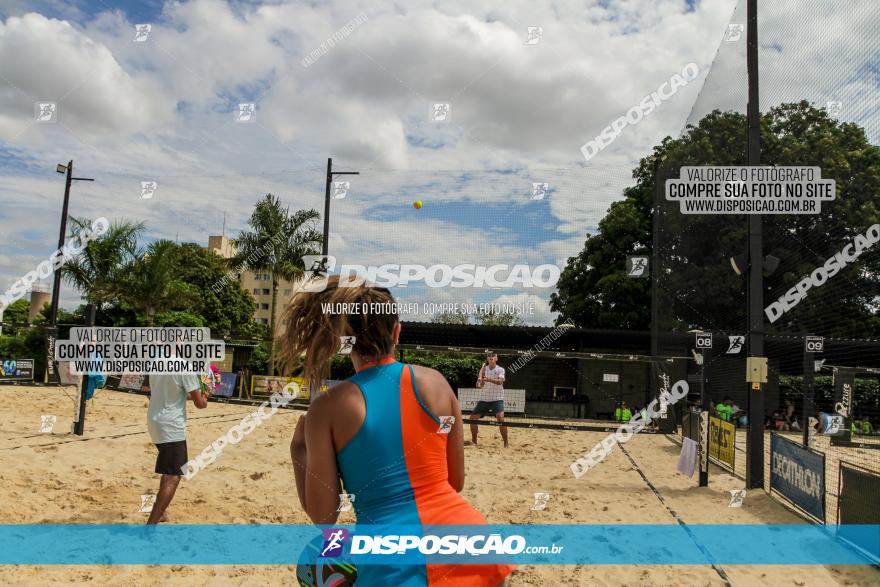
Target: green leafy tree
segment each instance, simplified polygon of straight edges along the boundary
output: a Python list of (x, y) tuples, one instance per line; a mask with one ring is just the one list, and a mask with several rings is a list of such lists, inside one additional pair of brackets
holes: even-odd
[[(521, 326), (525, 324), (524, 320), (518, 314), (511, 312), (499, 312), (492, 309), (481, 311), (474, 315), (475, 323), (484, 326)], [(441, 324), (466, 325), (473, 323), (471, 319), (471, 315), (465, 312), (457, 311), (449, 311), (436, 314), (432, 319), (432, 322)]]
[(250, 335), (252, 331), (254, 300), (250, 293), (243, 289), (236, 279), (223, 280), (228, 273), (226, 260), (194, 243), (186, 243), (179, 246), (177, 253), (177, 265), (176, 274), (178, 278), (198, 290), (199, 294), (196, 305), (191, 310), (193, 314), (199, 316), (203, 326), (211, 328), (212, 336), (218, 337)]
[[(57, 320), (57, 324), (85, 324), (85, 305), (80, 305), (77, 309), (72, 312), (68, 311), (63, 308), (59, 307), (58, 311)], [(34, 319), (33, 323), (39, 325), (49, 324), (51, 311), (51, 304), (47, 302), (44, 304), (39, 313)]]
[(161, 240), (152, 244), (143, 251), (120, 280), (122, 287), (121, 297), (123, 304), (139, 312), (148, 326), (156, 326), (156, 316), (173, 310), (188, 310), (196, 304), (199, 296), (199, 289), (187, 283), (178, 275), (179, 248), (177, 244), (168, 240)]
[[(88, 242), (80, 253), (74, 258), (65, 262), (61, 267), (62, 275), (67, 282), (79, 290), (88, 303), (95, 304), (99, 309), (116, 301), (121, 293), (119, 287), (123, 281), (123, 277), (137, 260), (138, 240), (144, 229), (144, 222), (136, 223), (125, 220), (113, 221), (105, 233)], [(91, 220), (84, 218), (71, 218), (70, 223), (73, 235), (91, 228)]]
[(479, 313), (476, 318), (480, 325), (489, 326), (523, 326), (525, 323), (521, 316), (513, 312), (500, 312), (493, 309)]
[(442, 324), (465, 325), (469, 324), (469, 319), (467, 313), (452, 311), (444, 311), (433, 316), (431, 321), (435, 323)]
[(235, 240), (236, 254), (228, 263), (231, 268), (244, 266), (253, 271), (270, 273), (272, 281), (270, 316), (270, 336), (274, 336), (274, 327), (277, 311), (277, 299), (278, 287), (281, 280), (295, 281), (303, 278), (305, 274), (303, 256), (320, 254), (322, 235), (315, 226), (320, 215), (316, 210), (300, 210), (291, 214), (288, 207), (283, 207), (279, 199), (271, 194), (268, 194), (256, 204), (249, 221), (250, 231), (241, 231)]
[(13, 323), (20, 326), (3, 326), (3, 333), (11, 335), (19, 331), (28, 320), (28, 317), (30, 304), (28, 300), (20, 299), (7, 306), (3, 312), (2, 322), (7, 323)]
[[(558, 312), (557, 324), (571, 318), (580, 327), (647, 329), (650, 323), (650, 280), (632, 279), (625, 275), (626, 256), (651, 253), (654, 157), (660, 157), (660, 180), (677, 177), (681, 166), (717, 165), (738, 166), (747, 163), (747, 127), (744, 115), (713, 111), (678, 139), (666, 138), (651, 157), (643, 158), (633, 174), (637, 184), (624, 190), (624, 199), (614, 203), (578, 255), (569, 259), (550, 302), (551, 309)], [(823, 204), (822, 214), (764, 217), (764, 251), (783, 260), (779, 270), (765, 280), (765, 303), (770, 302), (820, 265), (846, 242), (879, 221), (877, 195), (880, 191), (880, 148), (870, 145), (863, 130), (855, 124), (839, 123), (805, 102), (775, 107), (761, 117), (762, 165), (821, 167), (822, 177), (836, 180), (837, 201)], [(744, 215), (683, 215), (667, 206), (662, 217), (664, 235), (671, 235), (661, 251), (662, 269), (656, 267), (661, 308), (669, 309), (659, 328), (680, 330), (737, 328), (746, 324), (745, 279), (732, 272), (728, 259), (747, 251), (747, 221)], [(872, 336), (880, 332), (876, 302), (880, 293), (880, 256), (865, 254), (820, 288), (815, 288), (799, 305), (767, 329), (771, 332), (800, 332), (809, 330), (831, 336)]]

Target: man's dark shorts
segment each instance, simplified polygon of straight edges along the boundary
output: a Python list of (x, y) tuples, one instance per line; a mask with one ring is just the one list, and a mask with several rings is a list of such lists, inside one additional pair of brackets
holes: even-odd
[(482, 416), (499, 413), (504, 411), (504, 400), (498, 400), (496, 401), (478, 401), (472, 413)]
[(158, 451), (158, 455), (155, 468), (155, 473), (159, 474), (176, 475), (183, 475), (182, 469), (188, 461), (187, 445), (186, 440), (166, 443), (156, 444)]

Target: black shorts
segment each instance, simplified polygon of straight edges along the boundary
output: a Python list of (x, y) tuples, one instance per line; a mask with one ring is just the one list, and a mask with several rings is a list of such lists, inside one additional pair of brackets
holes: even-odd
[(476, 414), (482, 416), (492, 414), (496, 414), (500, 412), (504, 413), (504, 400), (498, 400), (494, 401), (478, 401), (471, 414)]
[(175, 475), (182, 476), (183, 472), (182, 469), (188, 460), (187, 445), (185, 440), (181, 441), (157, 444), (158, 454), (155, 469), (155, 473), (160, 474)]

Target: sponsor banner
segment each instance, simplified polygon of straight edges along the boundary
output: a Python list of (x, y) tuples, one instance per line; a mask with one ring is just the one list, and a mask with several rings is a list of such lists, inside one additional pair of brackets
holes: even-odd
[[(267, 376), (261, 375), (253, 375), (251, 381), (251, 393), (254, 395), (271, 395), (274, 393), (279, 393), (288, 383), (295, 382), (301, 389), (299, 400), (310, 400), (311, 396), (311, 389), (309, 383), (306, 379), (299, 377)], [(323, 385), (319, 391), (325, 391), (329, 388)]]
[(835, 401), (834, 410), (835, 414), (843, 418), (842, 429), (840, 433), (831, 436), (830, 444), (835, 445), (841, 442), (844, 443), (851, 441), (851, 422), (853, 403), (853, 393), (855, 381), (855, 371), (851, 369), (841, 368), (835, 368), (833, 371), (833, 384), (835, 396)]
[(727, 467), (731, 470), (735, 470), (735, 441), (736, 429), (735, 425), (716, 417), (710, 417), (709, 422), (709, 456), (719, 463)]
[[(525, 413), (525, 389), (504, 389), (504, 411), (507, 413)], [(462, 412), (473, 410), (479, 400), (481, 390), (477, 388), (458, 388), (458, 396)]]
[(57, 369), (58, 367), (54, 360), (55, 348), (57, 339), (58, 327), (48, 326), (45, 327), (47, 348), (46, 363), (46, 376), (48, 384), (56, 384), (61, 382)]
[(82, 375), (76, 374), (72, 372), (71, 362), (59, 362), (57, 365), (57, 375), (61, 384), (64, 385), (80, 385)]
[(141, 374), (125, 373), (121, 375), (118, 387), (121, 389), (128, 389), (138, 391), (149, 391), (149, 381), (148, 376)]
[(851, 532), (852, 525), (880, 525), (880, 510), (877, 506), (877, 500), (880, 495), (880, 475), (845, 463), (841, 461), (839, 469), (838, 528), (838, 536), (852, 543), (867, 553), (880, 552), (880, 531), (871, 536), (864, 536)]
[(221, 381), (218, 387), (216, 387), (213, 395), (219, 397), (234, 397), (238, 375), (237, 373), (225, 372), (221, 372)]
[(675, 416), (675, 408), (669, 403), (668, 398), (670, 393), (671, 377), (667, 372), (664, 364), (656, 361), (652, 363), (652, 370), (655, 380), (655, 387), (659, 401), (659, 409), (660, 417), (656, 419), (659, 432), (673, 434), (677, 433)]
[(710, 416), (707, 411), (704, 411), (699, 414), (699, 429), (700, 437), (699, 444), (700, 466), (700, 471), (705, 473), (708, 472), (709, 454), (709, 420)]
[(0, 381), (32, 381), (34, 376), (34, 359), (8, 359), (0, 362)]
[(771, 476), (770, 483), (771, 489), (776, 491), (802, 510), (822, 522), (825, 520), (825, 460), (824, 455), (809, 450), (776, 434), (771, 434)]
[[(289, 565), (301, 562), (331, 563), (403, 565), (512, 563), (517, 564), (759, 564), (838, 565), (866, 563), (864, 555), (839, 540), (823, 526), (808, 524), (768, 525), (699, 524), (684, 526), (677, 524), (539, 525), (423, 526), (328, 526), (272, 524), (187, 525), (49, 524), (0, 525), (0, 564), (255, 565)], [(880, 532), (879, 525), (861, 525), (848, 528), (857, 539)], [(212, 548), (180, 548), (180, 544), (212, 544)], [(880, 551), (868, 554), (880, 562)], [(357, 552), (368, 550), (366, 554), (351, 554), (353, 546)], [(657, 548), (672, 544), (675, 548)]]

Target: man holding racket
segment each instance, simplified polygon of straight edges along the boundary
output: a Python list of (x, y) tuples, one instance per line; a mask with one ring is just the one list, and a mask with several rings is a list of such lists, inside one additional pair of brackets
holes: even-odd
[[(477, 383), (477, 387), (481, 389), (480, 398), (468, 419), (477, 420), (488, 414), (494, 414), (497, 421), (501, 423), (500, 432), (505, 449), (509, 446), (507, 427), (503, 425), (504, 419), (504, 393), (503, 384), (505, 380), (505, 369), (497, 365), (497, 353), (487, 353), (486, 361), (481, 367)], [(471, 428), (472, 444), (477, 445), (478, 426), (472, 422)]]

